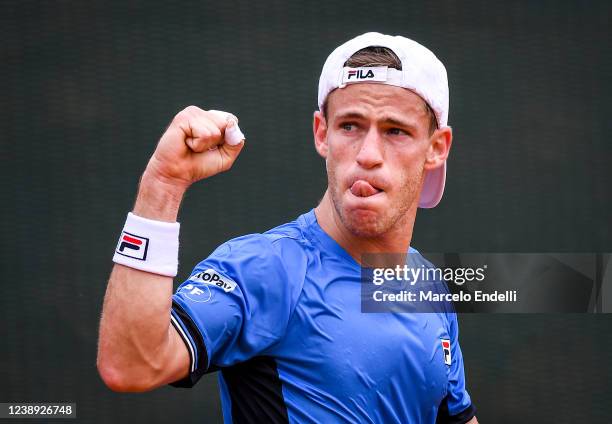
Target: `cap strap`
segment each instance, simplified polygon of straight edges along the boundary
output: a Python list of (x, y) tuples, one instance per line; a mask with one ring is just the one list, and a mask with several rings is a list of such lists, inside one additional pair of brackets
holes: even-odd
[(402, 86), (402, 71), (384, 66), (380, 67), (359, 67), (355, 68), (349, 67), (344, 67), (342, 71), (342, 76), (340, 88), (352, 83), (371, 82), (378, 82), (398, 86)]

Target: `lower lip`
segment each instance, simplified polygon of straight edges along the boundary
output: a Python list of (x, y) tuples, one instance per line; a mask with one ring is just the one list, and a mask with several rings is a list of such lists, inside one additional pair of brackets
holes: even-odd
[(376, 193), (369, 196), (357, 196), (351, 192), (350, 187), (347, 191), (350, 196), (350, 197), (361, 200), (365, 201), (369, 199), (376, 199), (380, 197), (380, 195), (384, 194), (384, 191), (380, 191)]

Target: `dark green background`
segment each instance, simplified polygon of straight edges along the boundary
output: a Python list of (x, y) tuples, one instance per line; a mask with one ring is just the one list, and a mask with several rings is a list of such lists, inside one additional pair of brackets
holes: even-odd
[[(0, 335), (0, 401), (77, 401), (80, 422), (219, 422), (220, 416), (215, 374), (205, 377), (192, 391), (166, 388), (147, 394), (114, 394), (104, 387), (95, 370), (97, 324), (116, 239), (133, 201), (138, 179), (161, 133), (174, 114), (189, 104), (235, 112), (249, 140), (233, 171), (193, 186), (183, 204), (179, 281), (218, 244), (234, 236), (264, 230), (290, 220), (315, 205), (325, 189), (324, 166), (312, 147), (311, 117), (316, 105), (317, 82), (324, 59), (337, 45), (360, 33), (372, 30), (408, 36), (430, 47), (447, 66), (451, 96), (450, 121), (455, 135), (445, 196), (437, 209), (419, 212), (413, 244), (423, 251), (538, 252), (591, 252), (612, 250), (611, 211), (610, 74), (610, 2), (554, 1), (464, 2), (354, 1), (340, 2), (192, 2), (4, 1), (0, 14), (0, 133), (2, 160)], [(612, 369), (612, 315), (462, 315), (460, 319), (468, 385), (482, 423), (541, 422), (609, 422)]]

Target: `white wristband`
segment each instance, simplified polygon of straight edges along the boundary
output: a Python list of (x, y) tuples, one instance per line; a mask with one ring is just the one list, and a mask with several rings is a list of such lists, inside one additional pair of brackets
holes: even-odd
[(152, 220), (135, 215), (129, 212), (113, 258), (113, 262), (140, 270), (162, 275), (173, 277), (177, 275), (178, 263), (179, 235), (180, 223), (172, 223)]

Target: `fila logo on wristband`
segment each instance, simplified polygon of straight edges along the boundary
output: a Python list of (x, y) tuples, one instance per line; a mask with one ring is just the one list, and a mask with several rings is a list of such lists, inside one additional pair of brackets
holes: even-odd
[(451, 355), (450, 344), (450, 340), (446, 339), (441, 340), (444, 357), (444, 361), (446, 365), (451, 365)]
[(113, 256), (113, 262), (139, 270), (165, 276), (176, 277), (178, 266), (179, 232), (180, 224), (176, 222), (157, 221), (138, 216), (130, 212), (127, 217)]
[(148, 247), (149, 243), (149, 239), (147, 238), (123, 231), (120, 238), (116, 251), (117, 254), (136, 259), (142, 260), (146, 260)]

